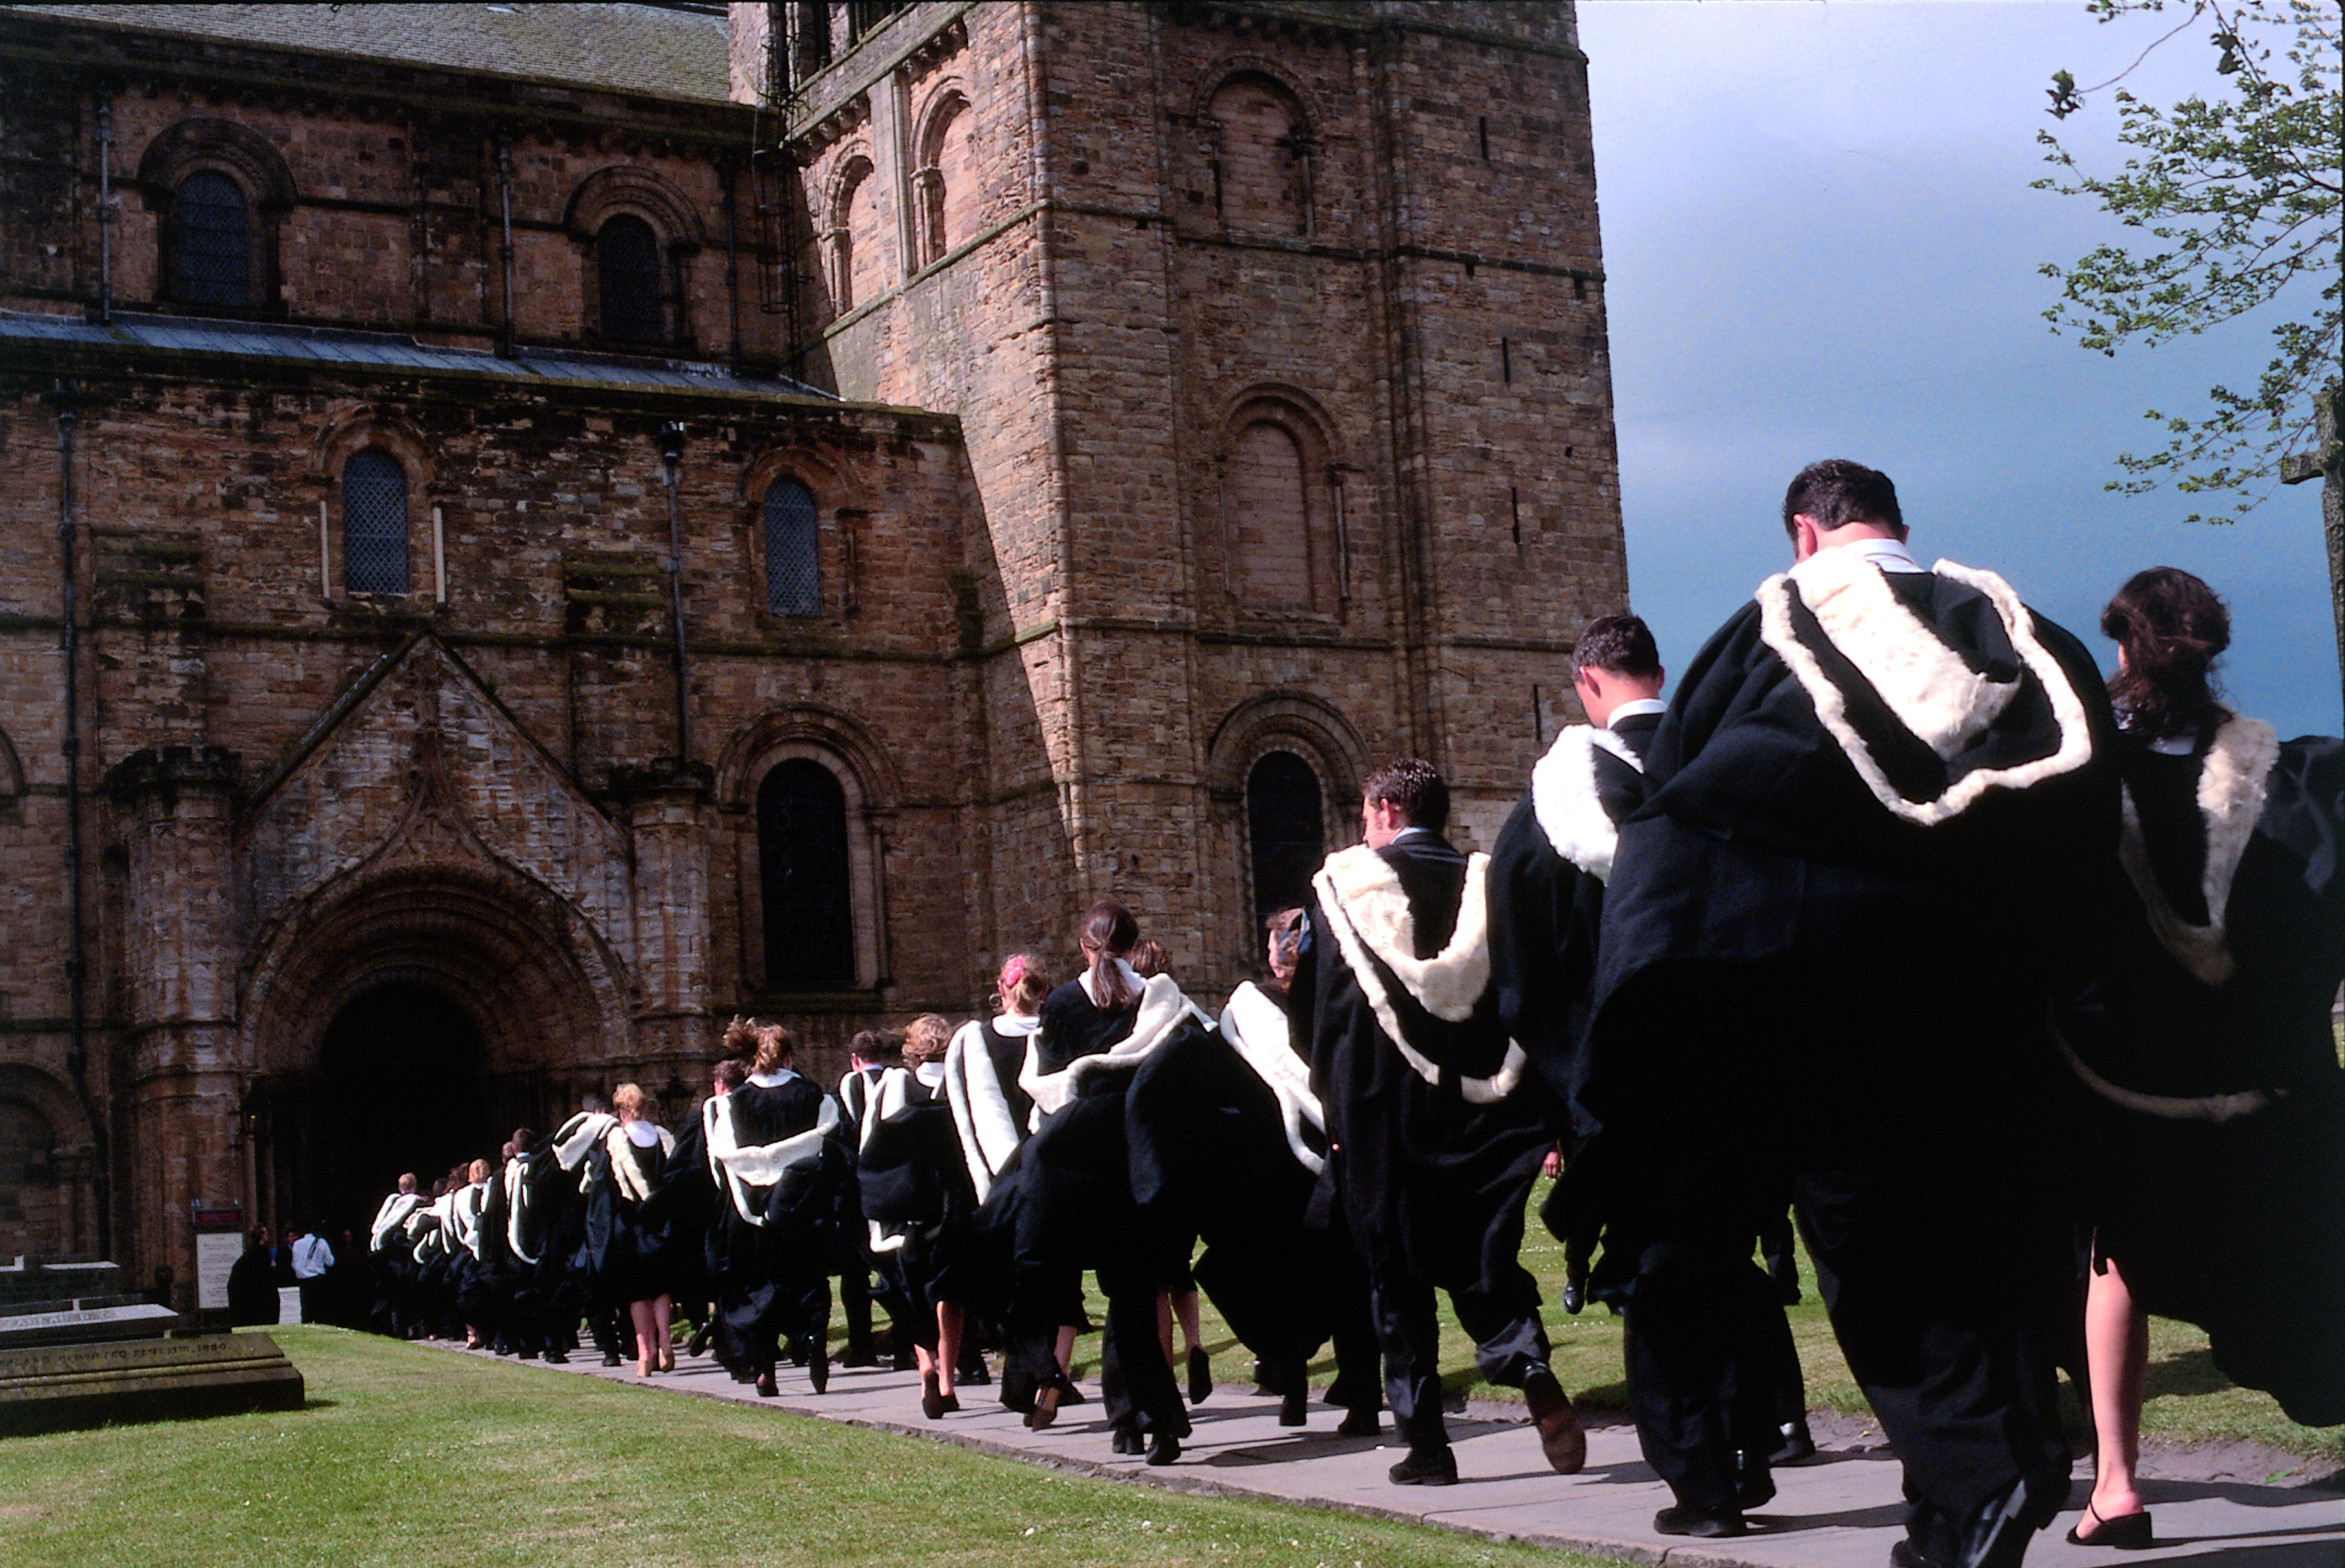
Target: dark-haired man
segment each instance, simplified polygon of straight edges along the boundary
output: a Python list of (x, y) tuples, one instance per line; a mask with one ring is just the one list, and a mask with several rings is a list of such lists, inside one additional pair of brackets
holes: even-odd
[(1309, 935), (1290, 993), (1292, 1038), (1313, 1064), (1313, 1084), (1325, 1111), (1330, 1153), (1325, 1175), (1369, 1275), (1373, 1315), (1386, 1364), (1386, 1400), (1409, 1449), (1389, 1474), (1397, 1484), (1451, 1484), (1457, 1476), (1441, 1406), (1435, 1288), (1446, 1289), (1489, 1382), (1522, 1388), (1549, 1464), (1567, 1474), (1585, 1462), (1585, 1436), (1549, 1367), (1537, 1284), (1518, 1260), (1526, 1197), (1550, 1143), (1539, 1083), (1501, 1026), (1489, 978), (1485, 856), (1466, 857), (1440, 837), (1448, 811), (1447, 786), (1428, 764), (1412, 758), (1375, 770), (1363, 784), (1364, 843), (1331, 855), (1315, 879)]
[(1632, 1314), (1666, 1326), (1675, 1353), (1660, 1370), (1690, 1420), (1688, 1486), (1655, 1522), (1666, 1533), (1735, 1534), (1771, 1486), (1736, 1487), (1731, 1434), (1708, 1396), (1735, 1319), (1710, 1308), (1717, 1282), (1748, 1265), (1755, 1205), (1789, 1176), (1837, 1335), (1904, 1469), (1910, 1516), (1898, 1563), (2009, 1568), (2066, 1497), (2068, 1460), (2054, 1405), (2054, 1361), (2074, 1283), (2061, 1157), (2075, 1145), (2046, 1016), (2090, 969), (2091, 896), (2117, 836), (2108, 709), (2091, 657), (1992, 574), (1913, 559), (1893, 484), (1878, 472), (1837, 459), (1810, 465), (1788, 487), (1782, 517), (1796, 565), (1762, 585), (1694, 659), (1645, 758), (1650, 799), (1622, 828), (1599, 936), (1584, 1100), (1634, 1163), (1653, 1228), (1633, 1288)]

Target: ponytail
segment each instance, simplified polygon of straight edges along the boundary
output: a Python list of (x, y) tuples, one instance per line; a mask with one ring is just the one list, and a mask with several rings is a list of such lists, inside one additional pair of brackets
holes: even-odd
[(1140, 998), (1116, 961), (1131, 952), (1141, 938), (1136, 920), (1126, 905), (1114, 899), (1103, 899), (1093, 905), (1087, 917), (1078, 943), (1088, 957), (1095, 1002), (1104, 1011), (1119, 1011), (1133, 1004)]

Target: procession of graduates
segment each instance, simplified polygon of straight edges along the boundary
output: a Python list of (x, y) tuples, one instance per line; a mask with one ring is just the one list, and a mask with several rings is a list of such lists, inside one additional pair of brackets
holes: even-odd
[(1445, 1293), (1484, 1379), (1521, 1391), (1546, 1464), (1579, 1470), (1586, 1437), (1549, 1361), (1539, 1288), (1518, 1257), (1534, 1180), (1561, 1166), (1540, 1218), (1564, 1244), (1566, 1310), (1596, 1300), (1623, 1317), (1628, 1391), (1643, 1454), (1674, 1495), (1655, 1526), (1668, 1535), (1739, 1536), (1774, 1496), (1771, 1469), (1814, 1453), (1782, 1287), (1794, 1216), (1839, 1341), (1906, 1474), (1903, 1568), (2010, 1568), (2069, 1502), (2071, 1459), (2055, 1394), (2064, 1367), (2083, 1387), (2095, 1426), (2095, 1481), (2072, 1542), (2138, 1547), (2154, 1537), (2134, 1480), (2149, 1312), (2206, 1328), (2217, 1366), (2309, 1425), (2345, 1423), (2345, 1090), (2330, 1013), (2345, 965), (2345, 741), (2277, 737), (2218, 699), (2229, 612), (2198, 578), (2157, 567), (2124, 583), (2102, 616), (2117, 676), (1990, 572), (1916, 561), (1888, 477), (1836, 459), (1795, 478), (1782, 514), (1793, 560), (1709, 640), (1667, 703), (1654, 640), (1633, 616), (1591, 621), (1573, 657), (1585, 724), (1560, 732), (1487, 855), (1451, 847), (1447, 783), (1422, 760), (1388, 763), (1362, 783), (1362, 842), (1327, 857), (1306, 904), (1269, 917), (1262, 972), (1212, 1013), (1187, 995), (1122, 902), (1100, 901), (1076, 934), (1081, 966), (1053, 986), (1031, 953), (1000, 965), (993, 1016), (861, 1036), (835, 1091), (801, 1077), (780, 1024), (736, 1019), (695, 1122), (672, 1132), (635, 1084), (422, 1193), (404, 1179), (374, 1223), (381, 1325), (563, 1360), (583, 1320), (606, 1364), (673, 1370), (675, 1308), (731, 1374), (771, 1395), (786, 1365), (824, 1389), (833, 1277), (847, 1300), (849, 1362), (871, 1359), (871, 1277), (936, 1420), (997, 1355), (999, 1400), (1039, 1429), (1084, 1397), (1069, 1376), (1090, 1270), (1105, 1299), (1099, 1395), (1115, 1451), (1172, 1463), (1213, 1382), (1196, 1326), (1202, 1291), (1248, 1349), (1287, 1427), (1309, 1422), (1308, 1366), (1332, 1343), (1340, 1434), (1399, 1433), (1396, 1484), (1447, 1485), (1459, 1476), (1444, 1422), (1436, 1291)]

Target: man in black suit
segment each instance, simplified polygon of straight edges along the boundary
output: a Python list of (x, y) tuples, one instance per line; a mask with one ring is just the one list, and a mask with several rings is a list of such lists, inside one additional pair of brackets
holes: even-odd
[(2067, 1495), (2069, 1461), (2055, 1405), (2053, 1353), (2066, 1335), (2075, 1278), (2069, 1193), (2074, 1091), (2047, 1032), (2054, 1005), (2075, 998), (2096, 967), (2088, 944), (2108, 923), (2094, 906), (2118, 821), (2108, 706), (2090, 655), (1991, 573), (1914, 560), (1893, 484), (1877, 471), (1836, 459), (1810, 465), (1789, 486), (1782, 515), (1796, 565), (1767, 581), (1693, 659), (1646, 755), (1649, 799), (1621, 829), (1599, 933), (1581, 1097), (1627, 1162), (1647, 1229), (1629, 1312), (1667, 1340), (1660, 1396), (1691, 1418), (1702, 1492), (1656, 1520), (1664, 1532), (1731, 1536), (1769, 1487), (1732, 1484), (1734, 1437), (1712, 1393), (1741, 1316), (1715, 1308), (1721, 1283), (1747, 1277), (1759, 1208), (1790, 1178), (1834, 1330), (1904, 1470), (1910, 1517), (1894, 1561), (1950, 1568), (2012, 1568)]
[(1313, 1084), (1325, 1108), (1331, 1149), (1324, 1178), (1368, 1271), (1376, 1328), (1386, 1358), (1386, 1400), (1409, 1451), (1389, 1473), (1396, 1484), (1450, 1484), (1457, 1478), (1441, 1405), (1435, 1288), (1445, 1288), (1491, 1383), (1522, 1388), (1551, 1467), (1568, 1474), (1585, 1463), (1585, 1435), (1550, 1369), (1536, 1280), (1518, 1262), (1525, 1201), (1551, 1141), (1539, 1082), (1500, 1025), (1489, 974), (1486, 856), (1465, 857), (1441, 837), (1448, 805), (1447, 784), (1426, 762), (1409, 759), (1376, 770), (1363, 784), (1364, 843), (1331, 855), (1315, 879), (1309, 933), (1290, 993), (1292, 1038), (1313, 1064)]

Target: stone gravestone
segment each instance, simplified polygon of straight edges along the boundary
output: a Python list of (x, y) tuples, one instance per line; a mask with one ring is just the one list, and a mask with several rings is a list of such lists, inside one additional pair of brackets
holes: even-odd
[(0, 1436), (168, 1419), (301, 1408), (306, 1381), (270, 1339), (261, 1334), (185, 1334), (180, 1315), (134, 1296), (81, 1298), (0, 1307)]

